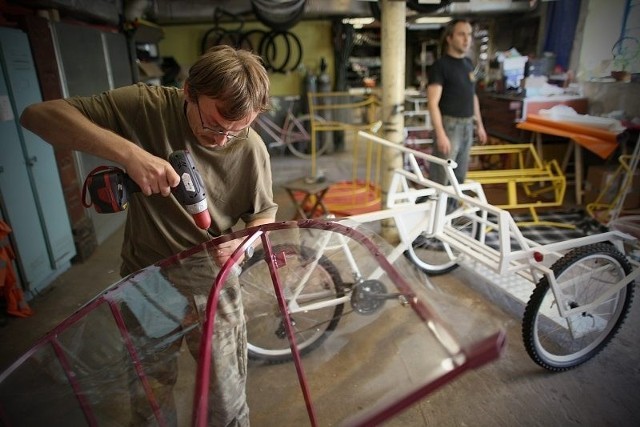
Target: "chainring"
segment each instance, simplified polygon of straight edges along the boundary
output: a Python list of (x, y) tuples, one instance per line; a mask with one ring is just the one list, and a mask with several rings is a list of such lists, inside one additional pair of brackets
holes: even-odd
[(373, 314), (383, 306), (386, 299), (386, 288), (382, 282), (375, 280), (366, 280), (355, 285), (353, 289), (350, 302), (353, 310), (360, 314), (367, 315)]

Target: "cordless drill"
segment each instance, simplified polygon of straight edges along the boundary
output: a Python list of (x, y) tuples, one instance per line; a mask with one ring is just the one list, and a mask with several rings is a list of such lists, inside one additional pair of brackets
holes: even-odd
[[(127, 210), (130, 194), (141, 191), (139, 186), (120, 168), (113, 166), (99, 166), (90, 172), (84, 183), (82, 194), (82, 203), (87, 208), (93, 205), (97, 213), (112, 213)], [(176, 198), (192, 216), (197, 226), (202, 229), (208, 229), (211, 224), (211, 218), (207, 209), (207, 204), (203, 181), (188, 150), (179, 150), (170, 154), (168, 161), (180, 177), (179, 185), (172, 189), (172, 193)], [(89, 192), (90, 200), (88, 203), (85, 195)]]

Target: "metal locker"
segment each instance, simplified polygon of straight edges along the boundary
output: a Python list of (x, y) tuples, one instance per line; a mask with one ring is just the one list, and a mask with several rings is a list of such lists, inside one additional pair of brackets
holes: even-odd
[(21, 274), (24, 280), (23, 286), (28, 297), (46, 287), (58, 275), (70, 266), (70, 261), (76, 252), (53, 148), (34, 134), (19, 126), (19, 117), (25, 107), (42, 100), (27, 35), (19, 30), (0, 27), (0, 61), (2, 65), (2, 84), (0, 90), (2, 101), (2, 120), (0, 124), (0, 158), (0, 190), (7, 219), (14, 231)]

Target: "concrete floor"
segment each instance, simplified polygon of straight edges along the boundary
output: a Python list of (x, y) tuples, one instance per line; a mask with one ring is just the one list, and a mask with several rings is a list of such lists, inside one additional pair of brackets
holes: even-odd
[[(636, 301), (619, 333), (604, 351), (595, 358), (574, 370), (558, 374), (545, 371), (530, 360), (523, 347), (520, 329), (523, 307), (506, 298), (488, 280), (479, 280), (480, 274), (471, 267), (464, 265), (449, 274), (431, 279), (433, 284), (458, 298), (466, 300), (476, 308), (493, 316), (505, 326), (507, 341), (502, 356), (495, 362), (465, 374), (399, 415), (385, 425), (424, 426), (636, 426), (640, 417), (640, 329), (640, 309)], [(29, 303), (37, 314), (27, 319), (12, 318), (6, 326), (0, 328), (0, 371), (26, 350), (33, 342), (107, 286), (118, 280), (119, 250), (122, 239), (121, 229), (99, 247), (87, 262), (75, 265), (56, 280), (45, 293)], [(289, 180), (308, 175), (309, 163), (287, 156), (274, 155), (272, 159), (276, 200), (281, 206), (278, 219), (290, 219), (294, 214), (293, 206), (280, 186)], [(336, 154), (320, 158), (318, 167), (325, 170), (328, 177), (335, 179), (348, 178), (350, 173), (348, 156)], [(285, 416), (270, 420), (254, 420), (254, 425), (296, 425)], [(374, 354), (361, 355), (360, 364), (376, 359)]]

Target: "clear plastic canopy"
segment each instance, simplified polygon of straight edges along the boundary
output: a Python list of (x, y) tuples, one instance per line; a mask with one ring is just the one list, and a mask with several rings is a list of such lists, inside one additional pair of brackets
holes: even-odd
[[(129, 426), (132, 416), (132, 402), (145, 406), (148, 425), (207, 425), (211, 410), (207, 396), (210, 382), (224, 377), (224, 372), (216, 372), (209, 362), (219, 347), (210, 338), (220, 324), (215, 318), (219, 299), (230, 299), (239, 289), (244, 310), (236, 321), (246, 321), (248, 344), (247, 399), (252, 425), (330, 426), (341, 425), (371, 425), (390, 418), (465, 371), (497, 358), (504, 344), (504, 332), (499, 324), (462, 301), (437, 289), (386, 242), (370, 230), (351, 222), (310, 220), (269, 224), (217, 238), (128, 276), (99, 295), (46, 335), (0, 376), (0, 419), (5, 426), (80, 425)], [(220, 243), (241, 237), (243, 243), (223, 268), (216, 267), (212, 255)], [(163, 382), (165, 375), (172, 384), (172, 403), (154, 393), (157, 381)], [(166, 368), (161, 374), (144, 369), (152, 361)], [(239, 264), (248, 245), (255, 247), (255, 255)], [(233, 320), (234, 313), (222, 310), (217, 316)]]

